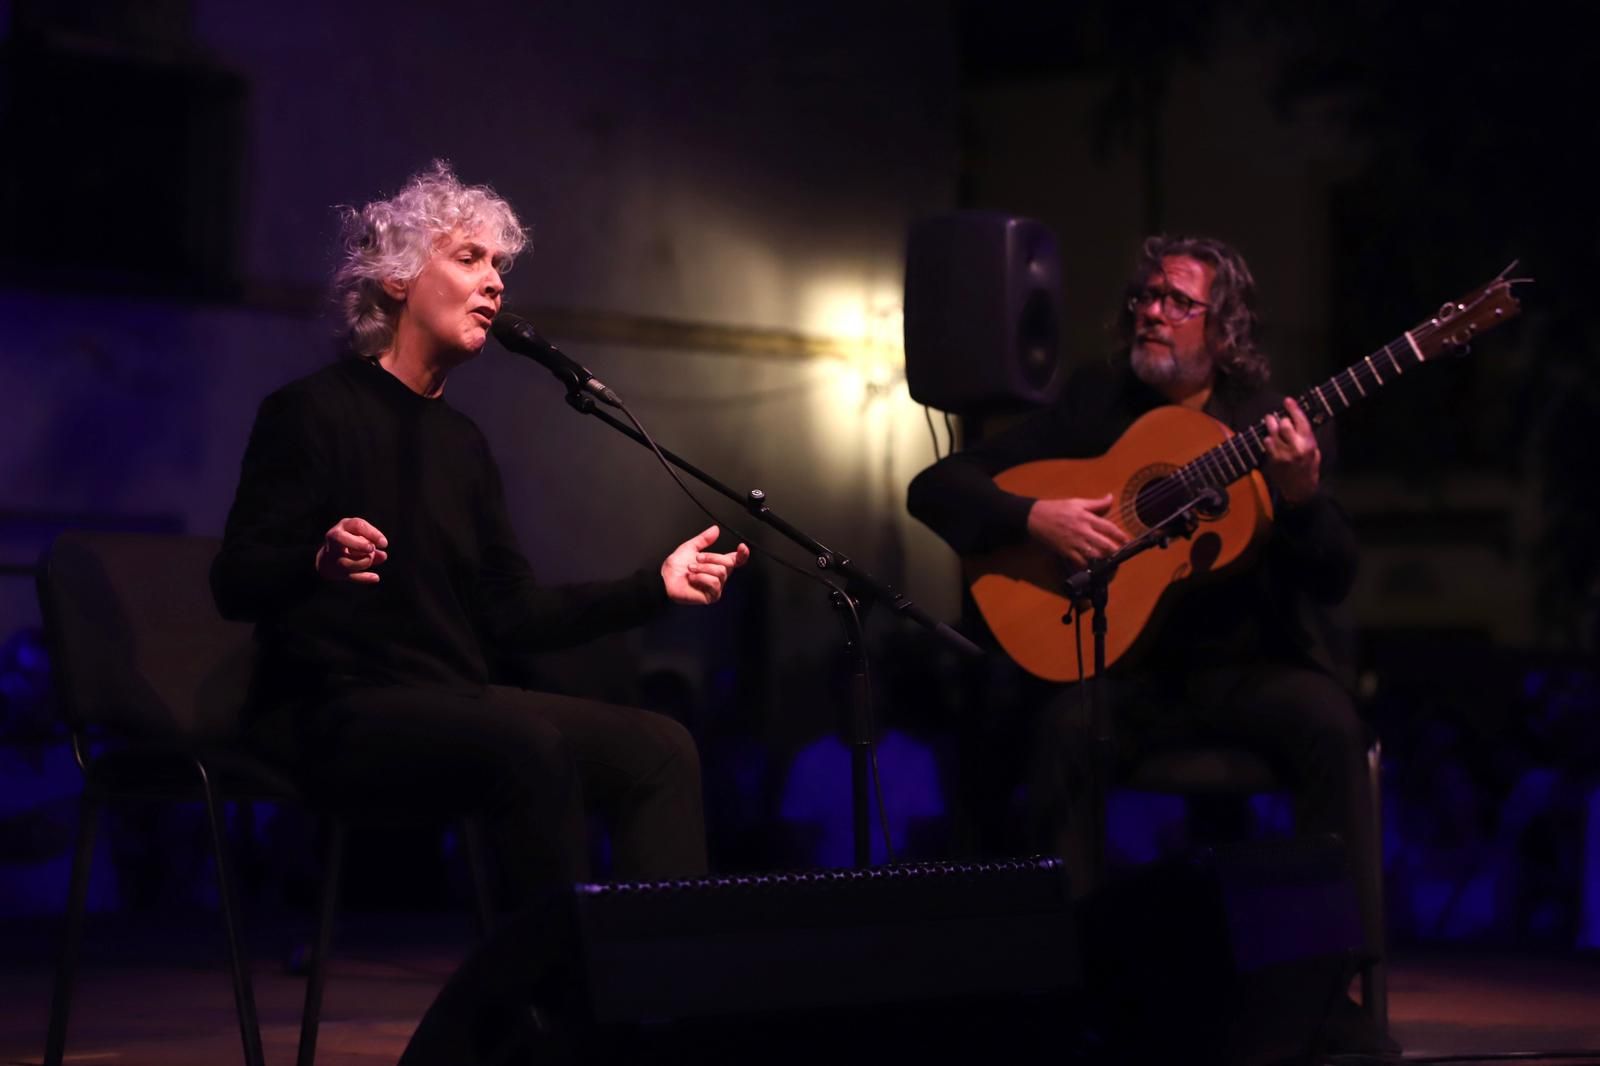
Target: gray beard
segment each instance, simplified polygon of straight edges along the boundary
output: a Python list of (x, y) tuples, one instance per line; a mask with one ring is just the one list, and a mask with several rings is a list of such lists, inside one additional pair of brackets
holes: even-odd
[(1135, 343), (1130, 352), (1132, 368), (1136, 376), (1144, 383), (1164, 393), (1175, 389), (1185, 393), (1193, 391), (1203, 386), (1209, 375), (1209, 367), (1181, 363), (1169, 349), (1160, 349), (1158, 354), (1151, 352), (1142, 345)]

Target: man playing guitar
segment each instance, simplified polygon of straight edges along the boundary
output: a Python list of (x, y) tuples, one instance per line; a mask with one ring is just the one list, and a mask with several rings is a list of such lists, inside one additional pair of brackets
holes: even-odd
[[(1107, 555), (1127, 541), (1133, 512), (1115, 493), (1037, 496), (1007, 492), (994, 477), (1032, 460), (1101, 457), (1140, 416), (1168, 404), (1200, 410), (1235, 431), (1262, 424), (1259, 492), (1270, 497), (1271, 527), (1240, 564), (1193, 581), (1140, 638), (1134, 652), (1107, 671), (1117, 767), (1162, 746), (1214, 742), (1241, 746), (1264, 756), (1294, 787), (1300, 832), (1335, 832), (1357, 847), (1368, 735), (1326, 645), (1327, 609), (1345, 597), (1355, 577), (1356, 545), (1346, 517), (1328, 493), (1322, 472), (1331, 448), (1296, 402), (1267, 387), (1268, 361), (1255, 345), (1255, 285), (1248, 267), (1237, 251), (1214, 239), (1153, 237), (1144, 242), (1119, 320), (1120, 352), (1074, 373), (1056, 403), (1021, 425), (935, 463), (909, 485), (908, 509), (965, 557), (1033, 543), (1065, 560), (1064, 573)], [(980, 851), (1039, 848), (1062, 855), (1074, 871), (1085, 870), (1093, 827), (1083, 817), (1094, 740), (1077, 689), (1011, 669), (976, 729), (989, 741), (961, 789), (975, 819)], [(1006, 798), (1021, 766), (1025, 763), (1031, 840), (1006, 839)], [(1074, 631), (1058, 624), (1048, 638), (1071, 650)], [(1113, 582), (1107, 616), (1118, 616), (1118, 587)], [(1190, 454), (1151, 457), (1180, 465)], [(1010, 772), (994, 772), (995, 747), (1000, 761)]]

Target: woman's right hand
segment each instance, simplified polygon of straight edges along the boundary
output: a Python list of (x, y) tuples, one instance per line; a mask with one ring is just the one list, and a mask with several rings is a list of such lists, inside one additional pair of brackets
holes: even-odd
[(376, 584), (381, 578), (374, 570), (387, 559), (387, 539), (374, 525), (359, 517), (343, 518), (326, 532), (323, 545), (318, 550), (315, 562), (317, 573), (326, 580)]
[(1100, 498), (1069, 498), (1037, 499), (1027, 515), (1027, 529), (1030, 537), (1080, 568), (1085, 567), (1090, 560), (1107, 556), (1126, 543), (1128, 538), (1120, 526), (1107, 516), (1115, 499), (1110, 493)]

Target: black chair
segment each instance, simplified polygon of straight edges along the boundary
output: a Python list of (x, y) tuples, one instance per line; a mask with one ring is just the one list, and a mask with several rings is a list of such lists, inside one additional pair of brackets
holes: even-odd
[[(1251, 795), (1285, 791), (1285, 782), (1264, 758), (1243, 749), (1218, 746), (1195, 746), (1155, 752), (1141, 759), (1116, 787), (1140, 791), (1190, 796)], [(1363, 901), (1364, 931), (1368, 954), (1361, 967), (1362, 1006), (1379, 1037), (1388, 1034), (1387, 951), (1384, 910), (1381, 793), (1381, 745), (1375, 741), (1367, 751), (1367, 803), (1364, 810), (1368, 846), (1348, 856), (1357, 891)]]
[[(253, 659), (252, 627), (219, 618), (209, 592), (208, 571), (220, 543), (212, 538), (147, 534), (67, 532), (52, 544), (39, 579), (39, 595), (53, 662), (58, 699), (84, 779), (82, 810), (44, 1060), (45, 1066), (61, 1066), (84, 918), (94, 837), (99, 812), (112, 800), (202, 801), (209, 820), (228, 955), (245, 1061), (250, 1066), (263, 1066), (263, 1055), (248, 962), (242, 950), (235, 879), (228, 856), (223, 804), (259, 800), (302, 805), (320, 817), (324, 843), (318, 927), (311, 954), (297, 1061), (303, 1066), (313, 1063), (347, 827), (352, 820), (364, 821), (363, 812), (320, 808), (290, 776), (244, 751), (236, 739)], [(489, 884), (476, 825), (468, 823), (461, 833), (473, 881), (479, 932), (487, 934), (492, 918)]]

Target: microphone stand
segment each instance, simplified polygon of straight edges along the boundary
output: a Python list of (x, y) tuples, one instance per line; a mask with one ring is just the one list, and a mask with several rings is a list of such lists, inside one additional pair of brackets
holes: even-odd
[[(854, 861), (857, 868), (870, 866), (869, 757), (872, 744), (867, 656), (861, 618), (865, 606), (884, 601), (891, 611), (924, 626), (949, 646), (969, 655), (983, 655), (982, 649), (948, 625), (936, 620), (905, 596), (871, 575), (846, 556), (830, 549), (771, 511), (765, 491), (755, 487), (742, 495), (666, 448), (658, 449), (661, 456), (812, 555), (819, 570), (840, 575), (844, 586), (828, 581), (830, 602), (844, 628), (846, 652), (851, 672), (850, 695), (843, 725), (851, 756)], [(594, 416), (647, 449), (652, 444), (633, 427), (600, 408), (593, 396), (571, 380), (565, 400), (579, 413)]]
[[(1109, 586), (1121, 564), (1151, 548), (1166, 548), (1175, 536), (1190, 538), (1197, 529), (1202, 512), (1221, 513), (1226, 503), (1221, 490), (1207, 487), (1180, 508), (1104, 558), (1095, 559), (1065, 580), (1064, 586), (1079, 619), (1086, 608), (1094, 611), (1092, 624), (1094, 677), (1086, 682), (1094, 749), (1090, 764), (1088, 788), (1088, 817), (1094, 830), (1091, 836), (1088, 877), (1090, 887), (1101, 884), (1106, 862), (1107, 804), (1114, 753), (1111, 731), (1110, 689), (1104, 678)], [(1062, 621), (1071, 621), (1071, 612)]]

